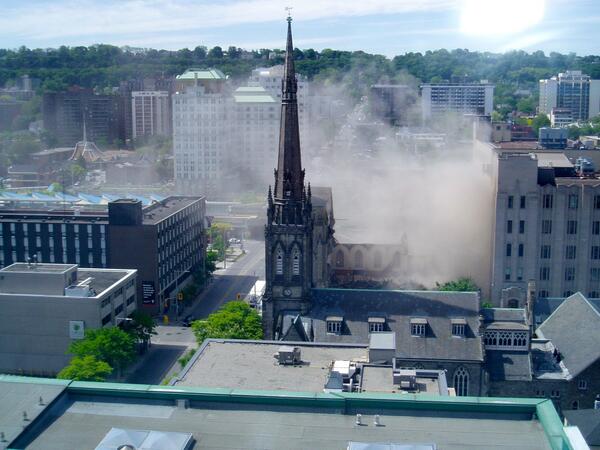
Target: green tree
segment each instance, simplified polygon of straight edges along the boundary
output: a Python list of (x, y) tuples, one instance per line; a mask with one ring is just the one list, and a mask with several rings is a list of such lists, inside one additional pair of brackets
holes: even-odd
[(209, 231), (209, 235), (211, 242), (213, 251), (214, 249), (220, 257), (220, 260), (224, 260), (226, 250), (228, 246), (228, 235), (233, 226), (227, 223), (216, 222), (211, 225)]
[(480, 290), (479, 288), (470, 278), (464, 277), (459, 279), (446, 282), (442, 284), (436, 282), (436, 290), (441, 291), (471, 292), (476, 292)]
[(137, 310), (131, 314), (131, 321), (124, 321), (124, 325), (123, 330), (134, 336), (134, 337), (144, 350), (148, 347), (152, 335), (156, 335), (156, 325), (150, 314)]
[(81, 357), (77, 356), (73, 358), (69, 364), (58, 373), (57, 378), (80, 381), (105, 381), (108, 376), (112, 373), (112, 367), (107, 363), (98, 359), (91, 355)]
[(84, 339), (78, 341), (74, 341), (69, 347), (69, 352), (75, 356), (82, 358), (86, 356), (92, 356), (101, 361), (105, 362), (112, 367), (118, 369), (120, 373), (129, 364), (136, 359), (135, 338), (130, 334), (117, 327), (108, 327), (110, 328), (92, 329), (86, 330)]
[(538, 133), (540, 128), (550, 126), (551, 123), (550, 120), (546, 114), (538, 114), (532, 121), (532, 127), (536, 134)]
[(199, 344), (208, 338), (239, 339), (262, 339), (263, 335), (261, 321), (260, 317), (257, 312), (246, 303), (242, 301), (232, 301), (225, 304), (221, 309), (207, 317), (206, 319), (193, 322), (192, 329)]

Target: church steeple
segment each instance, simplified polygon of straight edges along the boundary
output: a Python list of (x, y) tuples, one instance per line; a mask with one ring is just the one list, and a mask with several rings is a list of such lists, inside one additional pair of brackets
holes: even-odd
[(297, 95), (297, 83), (293, 55), (293, 46), (291, 26), (292, 18), (287, 18), (288, 25), (286, 51), (283, 77), (282, 82), (282, 95), (278, 165), (275, 174), (275, 183), (274, 196), (276, 201), (286, 201), (299, 202), (303, 201), (304, 177), (304, 170), (302, 169), (299, 130)]

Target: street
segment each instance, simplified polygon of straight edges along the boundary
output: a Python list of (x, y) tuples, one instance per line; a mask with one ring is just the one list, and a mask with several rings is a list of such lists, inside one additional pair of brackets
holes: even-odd
[[(246, 253), (234, 262), (227, 261), (227, 268), (214, 271), (213, 280), (197, 298), (193, 305), (181, 312), (180, 319), (191, 314), (196, 319), (204, 318), (219, 308), (225, 303), (236, 299), (238, 293), (244, 296), (249, 292), (256, 281), (264, 278), (265, 271), (264, 256), (264, 241), (247, 240), (243, 242)], [(175, 321), (167, 325), (160, 325), (156, 327), (157, 335), (152, 337), (152, 345), (143, 360), (127, 378), (128, 383), (159, 384), (164, 379), (172, 376), (180, 370), (178, 359), (190, 349), (198, 347), (191, 329), (180, 325), (180, 321)]]

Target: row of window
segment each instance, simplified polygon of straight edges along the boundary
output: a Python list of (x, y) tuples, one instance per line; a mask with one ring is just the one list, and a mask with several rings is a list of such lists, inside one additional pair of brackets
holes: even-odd
[[(564, 281), (574, 281), (576, 277), (576, 272), (575, 267), (566, 267), (564, 273)], [(539, 277), (540, 281), (549, 281), (551, 276), (550, 267), (544, 266), (540, 268)], [(596, 282), (600, 281), (600, 268), (596, 267), (592, 267), (590, 270), (590, 281), (594, 281)]]
[[(411, 319), (410, 328), (412, 337), (423, 337), (427, 336), (428, 324), (426, 319)], [(326, 323), (327, 333), (332, 334), (341, 334), (343, 326), (343, 318), (339, 318), (327, 318)], [(451, 323), (451, 330), (452, 336), (459, 337), (466, 337), (466, 323), (464, 319), (460, 319)], [(385, 319), (381, 318), (370, 318), (368, 321), (370, 333), (382, 332), (386, 330), (385, 323)]]
[[(579, 194), (569, 194), (568, 196), (567, 205), (569, 209), (578, 209), (579, 203)], [(544, 194), (542, 197), (542, 209), (553, 209), (553, 194)], [(593, 200), (593, 209), (600, 209), (600, 195), (594, 195)], [(509, 196), (509, 204), (510, 206), (511, 201)], [(522, 205), (523, 203), (523, 197), (521, 197)], [(512, 206), (508, 207), (511, 208)]]
[[(300, 261), (301, 255), (300, 251), (296, 246), (292, 251), (292, 275), (299, 276), (301, 272), (301, 263)], [(275, 275), (280, 275), (280, 276), (284, 274), (284, 252), (282, 248), (277, 248), (276, 252), (275, 265)]]

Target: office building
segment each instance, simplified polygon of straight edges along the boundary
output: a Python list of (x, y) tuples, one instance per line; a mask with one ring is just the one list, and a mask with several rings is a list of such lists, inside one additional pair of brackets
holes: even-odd
[(550, 114), (549, 113), (551, 126), (554, 128), (567, 127), (574, 122), (572, 113), (570, 109), (566, 108), (552, 108)]
[(218, 191), (229, 181), (225, 175), (234, 139), (232, 127), (231, 108), (232, 98), (228, 91), (225, 75), (217, 69), (203, 70), (195, 70), (191, 69), (176, 77), (176, 91), (173, 96), (173, 141), (176, 191), (180, 194), (213, 194)]
[(133, 91), (131, 94), (131, 102), (133, 139), (151, 136), (163, 136), (170, 137), (172, 128), (171, 99), (168, 91)]
[(112, 202), (107, 205), (90, 208), (71, 206), (49, 207), (39, 206), (18, 207), (18, 204), (0, 209), (0, 265), (7, 266), (16, 262), (37, 261), (41, 263), (66, 263), (95, 268), (129, 268), (138, 270), (137, 295), (140, 307), (152, 314), (162, 311), (166, 300), (177, 287), (190, 277), (191, 273), (203, 268), (205, 251), (204, 228), (204, 197), (170, 197), (160, 202), (156, 202), (144, 208), (139, 201), (125, 199)]
[(70, 343), (84, 337), (85, 330), (118, 325), (119, 321), (129, 316), (136, 308), (136, 270), (114, 269), (95, 269), (83, 268), (70, 264), (16, 263), (0, 270), (0, 306), (2, 310), (0, 317), (0, 372), (10, 373), (53, 376), (69, 363), (71, 356), (66, 353)]
[(567, 146), (568, 132), (565, 128), (543, 127), (539, 129), (539, 139), (538, 141), (540, 146), (545, 149), (565, 149)]
[[(125, 384), (84, 382), (5, 376), (0, 377), (0, 396), (2, 400), (2, 424), (5, 442), (0, 443), (1, 448), (40, 450), (135, 448), (153, 450), (177, 450), (237, 448), (270, 450), (281, 449), (321, 449), (326, 450), (375, 448), (380, 449), (405, 448), (424, 450), (454, 450), (489, 448), (531, 450), (574, 449), (577, 441), (583, 439), (577, 427), (564, 427), (550, 400), (540, 399), (502, 399), (472, 398), (466, 401), (452, 397), (438, 397), (375, 393), (352, 394), (346, 393), (331, 394), (320, 391), (305, 393), (285, 391), (225, 389), (189, 388), (162, 386), (134, 386)], [(289, 367), (289, 371), (303, 371), (302, 367)]]
[(563, 72), (549, 79), (539, 80), (540, 97), (539, 108), (539, 112), (550, 116), (553, 108), (565, 109), (570, 111), (571, 115), (573, 121), (577, 121), (586, 120), (599, 114), (600, 112), (600, 80), (593, 80), (588, 76), (577, 70)]
[(413, 90), (408, 85), (388, 84), (375, 84), (370, 87), (369, 96), (369, 103), (371, 112), (375, 118), (391, 125), (407, 124), (408, 109), (416, 102), (416, 97), (413, 93)]
[(436, 84), (421, 84), (422, 120), (428, 120), (433, 117), (448, 113), (454, 113), (462, 115), (467, 114), (472, 114), (490, 116), (493, 110), (493, 103), (494, 85), (483, 81), (480, 83), (466, 83), (458, 84), (454, 83)]
[(492, 165), (496, 181), (494, 223), (492, 233), (492, 265), (491, 300), (493, 304), (506, 307), (523, 306), (526, 295), (526, 285), (529, 280), (536, 280), (538, 297), (567, 297), (579, 290), (590, 298), (600, 298), (600, 184), (596, 183), (595, 168), (600, 161), (590, 160), (588, 154), (577, 151), (516, 150), (503, 148), (501, 143), (493, 147)]

